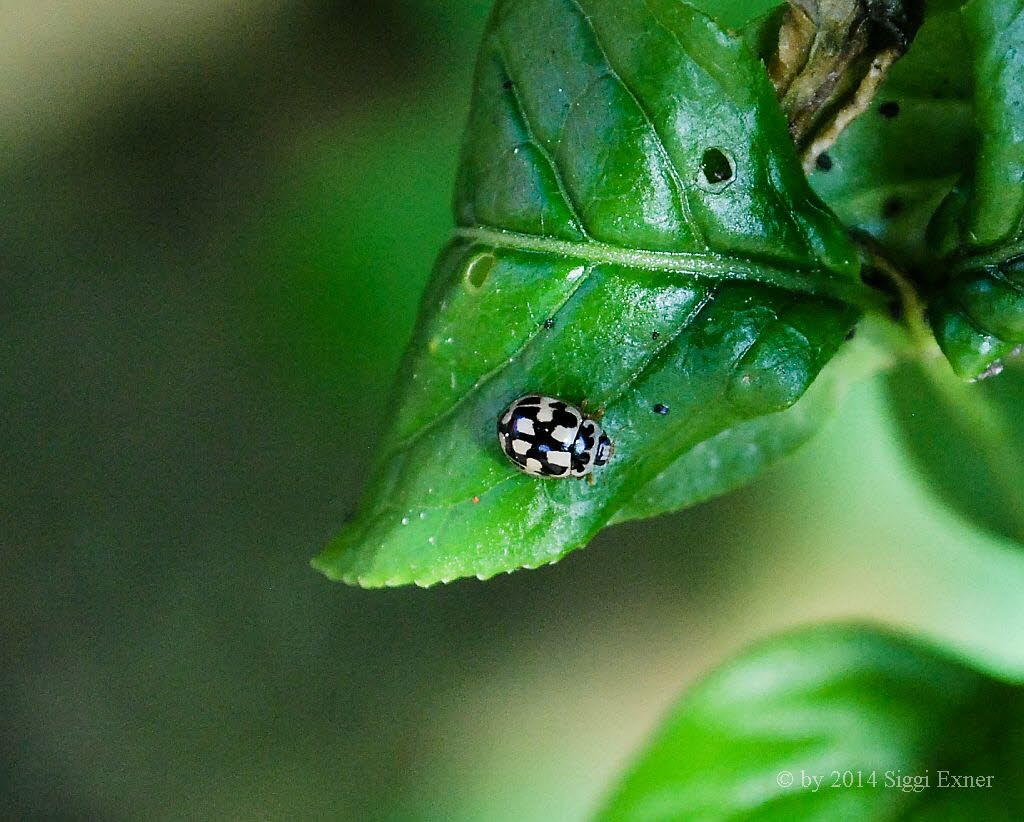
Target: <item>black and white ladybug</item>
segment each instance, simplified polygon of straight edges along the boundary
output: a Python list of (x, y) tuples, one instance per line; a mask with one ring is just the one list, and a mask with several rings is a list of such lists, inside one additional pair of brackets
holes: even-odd
[(532, 393), (515, 400), (500, 417), (497, 428), (499, 442), (505, 454), (519, 469), (532, 476), (549, 477), (585, 477), (608, 462), (614, 452), (611, 441), (594, 419), (587, 419), (579, 409), (561, 400)]

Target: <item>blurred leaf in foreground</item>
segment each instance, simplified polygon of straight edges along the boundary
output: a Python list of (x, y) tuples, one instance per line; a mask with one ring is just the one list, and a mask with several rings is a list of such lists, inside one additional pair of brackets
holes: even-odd
[(970, 386), (955, 378), (944, 363), (908, 364), (885, 378), (887, 391), (894, 413), (894, 423), (928, 483), (946, 504), (985, 529), (1024, 544), (1024, 414), (1024, 370), (1016, 362), (999, 378)]
[[(918, 818), (949, 820), (1008, 820), (1020, 818), (1024, 805), (1019, 775), (1024, 767), (1024, 690), (996, 680), (905, 639), (865, 628), (827, 627), (800, 631), (757, 646), (709, 676), (682, 699), (597, 818), (605, 822), (743, 819), (752, 820), (888, 820)], [(981, 778), (981, 787), (952, 788), (952, 776)], [(914, 788), (915, 777), (928, 779), (928, 787)], [(821, 779), (817, 790), (807, 779)]]
[[(928, 314), (940, 346), (959, 376), (975, 379), (1002, 371), (1004, 359), (1024, 338), (1024, 137), (1024, 6), (1002, 0), (975, 0), (959, 10), (937, 15), (930, 31), (964, 32), (971, 57), (969, 73), (959, 61), (944, 60), (948, 68), (929, 75), (926, 65), (918, 66), (916, 85), (955, 88), (957, 71), (973, 82), (976, 152), (964, 181), (947, 198), (928, 232), (946, 267), (924, 266), (918, 270), (938, 282), (926, 283), (933, 291)], [(947, 369), (933, 362), (911, 364), (886, 378), (887, 391), (902, 438), (930, 485), (948, 505), (985, 529), (1024, 543), (1024, 509), (1020, 502), (1024, 484), (1024, 428), (1019, 410), (1024, 402), (1024, 375), (1015, 364), (1001, 378), (972, 386), (959, 385)], [(959, 141), (929, 126), (928, 131), (937, 138), (923, 155), (939, 169), (953, 170), (955, 157), (948, 151)], [(935, 80), (944, 74), (950, 79), (937, 86)]]
[[(787, 408), (796, 402), (843, 341), (866, 298), (846, 231), (808, 189), (764, 68), (744, 44), (691, 7), (673, 0), (511, 0), (497, 4), (482, 50), (456, 194), (457, 231), (436, 268), (402, 372), (394, 407), (379, 410), (393, 421), (357, 517), (314, 563), (329, 577), (367, 586), (432, 583), (546, 564), (583, 545), (672, 461), (725, 429)], [(514, 470), (495, 445), (495, 420), (513, 398), (536, 391), (605, 413), (601, 424), (617, 445), (616, 455), (595, 483), (531, 478)]]

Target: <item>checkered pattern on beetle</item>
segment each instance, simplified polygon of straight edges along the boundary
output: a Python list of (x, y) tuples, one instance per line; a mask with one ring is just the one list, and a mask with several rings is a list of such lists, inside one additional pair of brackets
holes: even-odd
[(595, 420), (587, 418), (579, 409), (561, 400), (533, 393), (515, 400), (500, 417), (497, 428), (498, 439), (503, 451), (518, 469), (533, 476), (558, 478), (571, 477), (580, 478), (591, 474), (595, 468), (605, 465), (613, 454), (613, 444)]

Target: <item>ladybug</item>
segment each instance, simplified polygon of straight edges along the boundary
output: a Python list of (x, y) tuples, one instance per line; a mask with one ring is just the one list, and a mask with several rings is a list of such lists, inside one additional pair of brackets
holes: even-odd
[(498, 440), (504, 452), (517, 468), (532, 476), (560, 478), (570, 477), (579, 478), (590, 475), (595, 468), (605, 465), (613, 454), (612, 442), (595, 420), (587, 418), (578, 408), (561, 400), (537, 394), (530, 394), (515, 400), (499, 418), (497, 429)]

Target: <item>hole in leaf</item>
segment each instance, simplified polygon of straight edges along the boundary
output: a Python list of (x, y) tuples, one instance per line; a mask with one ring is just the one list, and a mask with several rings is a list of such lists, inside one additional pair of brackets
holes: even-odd
[(476, 255), (467, 263), (464, 275), (464, 281), (468, 289), (472, 291), (480, 290), (485, 284), (494, 266), (496, 259), (493, 254), (485, 253)]
[(704, 152), (701, 162), (701, 173), (708, 184), (714, 185), (730, 181), (733, 177), (733, 169), (729, 158), (719, 148), (709, 148)]

